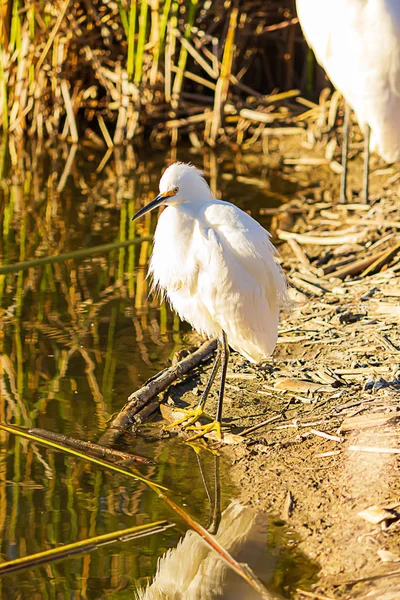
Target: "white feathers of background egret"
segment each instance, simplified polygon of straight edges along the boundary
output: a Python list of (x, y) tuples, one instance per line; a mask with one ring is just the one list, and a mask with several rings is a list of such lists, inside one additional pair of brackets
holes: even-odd
[(214, 429), (221, 435), (220, 427), (224, 387), (230, 346), (251, 362), (256, 363), (266, 358), (272, 353), (277, 340), (280, 308), (287, 300), (287, 288), (286, 279), (276, 258), (276, 251), (270, 240), (270, 234), (250, 216), (231, 203), (215, 199), (201, 172), (193, 166), (181, 162), (169, 166), (161, 178), (159, 195), (135, 215), (134, 219), (163, 204), (167, 206), (159, 218), (154, 237), (154, 247), (149, 270), (155, 287), (165, 295), (180, 318), (189, 322), (201, 335), (218, 338), (217, 357), (208, 382), (197, 408), (188, 411), (180, 422), (189, 428), (202, 413), (206, 399), (220, 365), (222, 369), (218, 408), (215, 422), (203, 427), (202, 433)]
[[(396, 0), (296, 0), (297, 12), (304, 35), (320, 63), (337, 89), (341, 92), (347, 102), (355, 112), (360, 126), (366, 136), (366, 156), (371, 146), (387, 162), (391, 163), (399, 159), (400, 155), (400, 3)], [(367, 174), (364, 181), (364, 196), (367, 196)], [(368, 155), (364, 166), (368, 167)], [(369, 130), (371, 134), (371, 142), (369, 145)], [(346, 193), (343, 188), (342, 196)]]

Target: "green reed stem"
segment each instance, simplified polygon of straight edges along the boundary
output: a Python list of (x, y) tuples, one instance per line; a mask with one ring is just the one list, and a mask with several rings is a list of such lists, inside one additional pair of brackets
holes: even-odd
[(0, 275), (3, 274), (16, 272), (48, 264), (66, 261), (66, 260), (84, 258), (96, 254), (106, 253), (115, 249), (127, 247), (133, 244), (140, 244), (145, 241), (147, 242), (152, 239), (151, 236), (139, 238), (95, 246), (53, 256), (49, 256), (35, 259), (28, 261), (7, 265), (0, 266)]
[(135, 37), (136, 23), (136, 19), (137, 7), (136, 0), (131, 0), (129, 15), (128, 43), (127, 69), (128, 76), (129, 80), (132, 80), (134, 72), (134, 68), (135, 64), (134, 60), (135, 56), (134, 47)]
[(92, 551), (105, 544), (112, 542), (121, 541), (123, 542), (162, 532), (174, 526), (174, 525), (165, 520), (161, 520), (152, 523), (136, 526), (105, 534), (68, 544), (20, 558), (5, 562), (0, 564), (0, 575), (23, 570), (24, 569), (35, 567), (40, 564), (47, 563), (81, 553)]
[(139, 18), (139, 26), (137, 48), (135, 63), (134, 82), (136, 85), (140, 84), (142, 77), (142, 72), (144, 49), (147, 29), (148, 9), (148, 4), (147, 0), (142, 0)]
[(173, 0), (165, 0), (165, 2), (162, 15), (160, 20), (160, 24), (159, 45), (158, 47), (161, 52), (161, 47), (164, 42), (165, 38), (168, 19), (171, 7), (171, 1)]
[(121, 0), (117, 0), (118, 7), (122, 25), (124, 29), (127, 40), (129, 36), (129, 28), (127, 12), (126, 12)]
[[(172, 93), (174, 100), (177, 100), (180, 94), (183, 82), (183, 74), (186, 66), (187, 58), (188, 53), (186, 48), (182, 45), (181, 45), (179, 57), (178, 62), (178, 71), (175, 76)], [(184, 37), (188, 39), (191, 37), (192, 27), (194, 23), (196, 11), (198, 0), (190, 0), (189, 5), (187, 9), (187, 21), (186, 23)]]
[(314, 78), (314, 73), (315, 59), (314, 54), (311, 48), (307, 48), (306, 69), (306, 81), (305, 83), (306, 93), (311, 96), (314, 88), (313, 80)]
[[(129, 297), (133, 299), (134, 293), (134, 279), (135, 257), (135, 246), (131, 245), (128, 250), (128, 283)], [(135, 213), (135, 203), (133, 198), (129, 200), (128, 207), (128, 236), (130, 240), (135, 238), (136, 222), (131, 220)]]
[(11, 26), (10, 37), (10, 47), (11, 51), (15, 50), (19, 50), (21, 46), (21, 24), (19, 12), (20, 7), (19, 4), (19, 0), (13, 0), (13, 6)]
[[(125, 202), (122, 202), (120, 212), (120, 218), (119, 239), (121, 242), (126, 241), (127, 215), (127, 207)], [(125, 269), (125, 257), (126, 251), (124, 246), (119, 248), (118, 268), (117, 275), (117, 279), (122, 281), (124, 277)]]
[[(2, 128), (3, 133), (8, 131), (8, 103), (7, 84), (4, 71), (3, 65), (3, 61), (0, 59), (0, 93), (2, 105), (2, 113), (0, 116), (1, 119), (0, 124)], [(4, 49), (2, 44), (0, 44), (0, 58), (4, 53)], [(5, 149), (5, 144), (3, 139), (2, 148), (2, 153), (4, 157), (3, 147)]]

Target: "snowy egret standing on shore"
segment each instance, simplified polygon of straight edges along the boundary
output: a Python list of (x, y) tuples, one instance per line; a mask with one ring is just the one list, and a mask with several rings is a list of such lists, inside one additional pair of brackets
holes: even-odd
[(400, 158), (400, 2), (396, 0), (296, 0), (297, 12), (304, 35), (320, 63), (337, 89), (342, 93), (346, 101), (342, 160), (344, 168), (341, 183), (340, 200), (346, 202), (348, 138), (350, 115), (350, 107), (354, 109), (360, 126), (365, 135), (363, 193), (364, 201), (368, 202), (369, 148), (375, 150), (388, 163), (394, 162)]
[[(174, 424), (185, 423), (185, 427), (203, 430), (198, 437), (214, 429), (220, 437), (223, 399), (230, 346), (251, 362), (256, 363), (271, 355), (276, 344), (280, 307), (287, 301), (287, 286), (286, 279), (276, 259), (276, 251), (270, 240), (270, 234), (249, 215), (230, 203), (215, 199), (201, 172), (192, 165), (181, 163), (174, 163), (166, 169), (160, 181), (160, 192), (156, 198), (135, 214), (134, 220), (162, 204), (167, 207), (160, 216), (154, 236), (154, 247), (149, 270), (153, 280), (153, 286), (164, 294), (180, 317), (190, 323), (200, 334), (218, 339), (217, 356), (208, 381), (197, 406), (187, 411), (184, 418)], [(218, 405), (215, 422), (199, 428), (190, 427), (200, 416), (220, 365), (222, 366)]]

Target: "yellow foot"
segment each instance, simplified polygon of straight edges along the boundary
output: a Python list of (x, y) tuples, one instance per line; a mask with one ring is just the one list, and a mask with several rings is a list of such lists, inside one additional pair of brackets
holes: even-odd
[(186, 441), (191, 442), (197, 439), (204, 437), (204, 435), (212, 431), (216, 431), (217, 436), (219, 440), (222, 440), (221, 423), (215, 420), (211, 423), (196, 427), (190, 426), (186, 428), (189, 430), (193, 430), (199, 432)]
[(182, 424), (185, 429), (193, 424), (203, 415), (203, 411), (201, 407), (197, 406), (195, 408), (187, 409), (178, 409), (177, 412), (183, 412), (184, 416), (165, 427), (165, 429), (170, 429)]

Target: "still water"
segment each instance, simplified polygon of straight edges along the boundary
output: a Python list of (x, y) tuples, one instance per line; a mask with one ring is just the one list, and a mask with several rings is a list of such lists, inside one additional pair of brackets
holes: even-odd
[[(98, 441), (112, 415), (122, 407), (129, 394), (168, 363), (175, 351), (183, 346), (186, 329), (165, 305), (147, 296), (146, 265), (152, 246), (147, 242), (94, 255), (0, 275), (0, 421), (27, 427), (38, 427), (84, 440)], [(154, 577), (158, 558), (185, 536), (186, 528), (157, 495), (143, 484), (12, 435), (0, 432), (0, 526), (2, 562), (102, 534), (163, 519), (177, 525), (161, 533), (126, 542), (115, 542), (89, 552), (1, 577), (0, 582), (1, 599), (131, 598)], [(1, 266), (152, 234), (156, 216), (148, 214), (140, 223), (130, 223), (130, 217), (156, 194), (160, 172), (172, 157), (161, 152), (139, 157), (131, 149), (104, 156), (91, 149), (77, 151), (66, 146), (45, 152), (25, 148), (12, 155), (2, 152), (0, 163), (0, 258)], [(205, 450), (199, 457), (192, 448), (176, 440), (161, 440), (152, 426), (138, 436), (133, 436), (127, 450), (153, 458), (157, 464), (139, 468), (143, 474), (171, 489), (174, 500), (206, 527), (215, 494), (215, 457)], [(191, 154), (184, 150), (173, 159), (189, 160), (206, 171), (215, 194), (238, 204), (258, 218), (260, 208), (278, 205), (284, 195), (293, 192), (296, 185), (268, 170), (259, 157), (233, 158), (229, 155)], [(313, 577), (316, 569), (294, 550), (292, 536), (270, 517), (262, 543), (267, 569), (259, 574), (285, 597)], [(219, 468), (221, 510), (225, 510), (236, 493), (227, 468), (222, 461)]]

